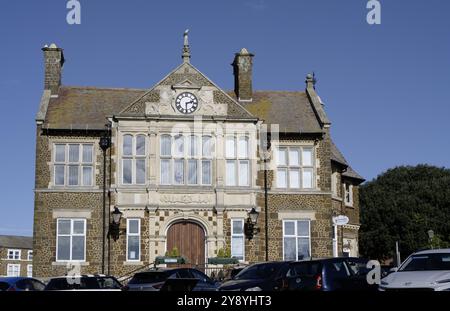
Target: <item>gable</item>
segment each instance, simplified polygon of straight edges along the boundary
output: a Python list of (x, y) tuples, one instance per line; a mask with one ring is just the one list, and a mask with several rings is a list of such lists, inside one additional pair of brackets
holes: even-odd
[[(253, 119), (257, 118), (247, 110), (193, 66), (190, 63), (184, 62), (144, 94), (129, 105), (118, 114), (118, 116), (149, 116), (153, 115), (160, 116), (196, 116), (200, 115), (205, 116), (218, 116), (236, 118)], [(194, 95), (198, 101), (198, 108), (192, 114), (183, 114), (176, 109), (175, 102), (177, 97), (184, 92), (188, 92)]]

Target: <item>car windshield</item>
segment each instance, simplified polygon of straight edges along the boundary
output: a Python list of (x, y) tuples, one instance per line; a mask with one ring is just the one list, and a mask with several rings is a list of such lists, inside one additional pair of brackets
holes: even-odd
[(270, 278), (274, 276), (278, 270), (280, 266), (281, 265), (276, 263), (273, 263), (269, 264), (262, 264), (250, 266), (241, 271), (240, 273), (236, 275), (235, 280), (242, 280), (261, 279), (265, 279)]
[(73, 278), (63, 278), (53, 279), (47, 284), (46, 290), (72, 290), (101, 289), (120, 289), (121, 287), (119, 283), (114, 278), (108, 277), (77, 277)]
[(450, 253), (435, 253), (433, 254), (427, 254), (413, 255), (407, 259), (407, 261), (400, 267), (399, 271), (427, 271), (446, 270), (450, 270)]
[(155, 283), (164, 282), (168, 278), (168, 274), (164, 272), (141, 272), (143, 273), (138, 273), (134, 275), (132, 279), (130, 280), (129, 284), (142, 284)]

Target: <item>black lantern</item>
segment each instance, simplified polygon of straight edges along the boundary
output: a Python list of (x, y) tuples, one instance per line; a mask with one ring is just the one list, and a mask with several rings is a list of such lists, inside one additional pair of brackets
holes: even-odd
[(107, 135), (105, 135), (101, 137), (99, 142), (100, 148), (104, 151), (106, 151), (110, 146), (111, 141), (109, 136)]
[(120, 235), (120, 224), (121, 218), (123, 214), (116, 206), (113, 213), (111, 213), (112, 217), (112, 221), (109, 226), (109, 231), (108, 235), (113, 238), (114, 241), (117, 241)]
[(259, 232), (259, 228), (256, 227), (257, 222), (259, 214), (259, 212), (257, 212), (255, 208), (251, 208), (253, 209), (248, 213), (248, 217), (246, 222), (245, 225), (245, 233), (247, 237), (249, 240), (253, 239), (254, 235), (258, 233)]

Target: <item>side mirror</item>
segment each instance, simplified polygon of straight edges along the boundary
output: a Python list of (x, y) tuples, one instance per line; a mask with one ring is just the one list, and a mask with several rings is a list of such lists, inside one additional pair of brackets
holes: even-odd
[(390, 273), (397, 272), (398, 271), (398, 267), (394, 267), (389, 270)]

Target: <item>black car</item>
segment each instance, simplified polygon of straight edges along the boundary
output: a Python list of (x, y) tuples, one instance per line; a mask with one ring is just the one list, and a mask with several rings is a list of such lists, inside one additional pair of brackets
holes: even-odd
[(27, 277), (5, 277), (0, 279), (0, 291), (41, 291), (45, 289), (45, 284), (38, 280), (33, 278)]
[(124, 290), (135, 291), (157, 291), (164, 290), (166, 281), (173, 282), (172, 279), (192, 280), (196, 280), (193, 291), (215, 291), (219, 288), (219, 283), (214, 281), (201, 271), (190, 268), (156, 268), (148, 271), (136, 273), (130, 280)]
[(224, 291), (276, 291), (281, 290), (288, 271), (290, 267), (290, 262), (284, 261), (286, 262), (270, 262), (254, 264), (245, 268), (240, 272), (231, 280), (227, 281), (220, 286), (219, 290)]
[(337, 291), (341, 290), (364, 291), (377, 291), (377, 284), (370, 285), (367, 281), (367, 275), (370, 270), (366, 267), (368, 260), (360, 258), (345, 257), (343, 258), (335, 258), (295, 262), (289, 263), (290, 267), (283, 284), (283, 290), (289, 290), (312, 291)]
[(122, 285), (115, 277), (102, 275), (84, 275), (80, 276), (67, 276), (52, 278), (48, 283), (45, 288), (46, 291), (69, 291), (73, 290), (86, 291), (119, 291), (122, 289)]

